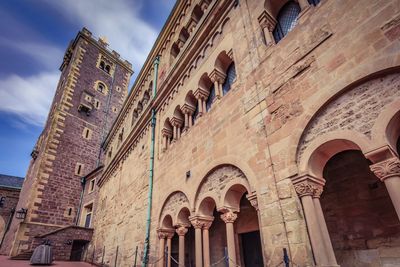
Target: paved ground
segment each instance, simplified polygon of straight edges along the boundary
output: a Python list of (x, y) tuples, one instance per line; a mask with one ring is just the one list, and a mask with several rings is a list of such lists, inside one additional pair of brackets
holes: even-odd
[[(7, 256), (0, 256), (0, 267), (31, 267), (33, 266), (29, 264), (29, 261), (9, 260)], [(50, 266), (59, 267), (85, 267), (94, 266), (87, 263), (79, 262), (55, 262)]]

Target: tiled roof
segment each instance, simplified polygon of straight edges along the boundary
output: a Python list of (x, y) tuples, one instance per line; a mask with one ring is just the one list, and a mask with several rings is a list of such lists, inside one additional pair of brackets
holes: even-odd
[(22, 183), (23, 185), (24, 178), (20, 177), (12, 176), (8, 175), (0, 174), (0, 187), (5, 187), (18, 188), (22, 188)]

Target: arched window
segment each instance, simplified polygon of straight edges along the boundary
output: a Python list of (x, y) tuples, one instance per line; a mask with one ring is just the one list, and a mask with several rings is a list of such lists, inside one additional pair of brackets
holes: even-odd
[(224, 95), (231, 89), (231, 85), (232, 85), (236, 78), (236, 75), (235, 64), (232, 62), (228, 68), (227, 71), (226, 75), (227, 75), (224, 83), (222, 86), (223, 95)]
[(298, 19), (301, 9), (298, 3), (293, 1), (290, 1), (284, 5), (279, 12), (277, 19), (277, 23), (275, 28), (273, 32), (273, 35), (276, 43), (277, 43), (285, 36), (297, 25)]
[(102, 93), (106, 92), (105, 91), (105, 85), (103, 83), (99, 82), (97, 88), (98, 91)]
[(210, 111), (209, 110), (211, 107), (214, 101), (215, 97), (215, 88), (213, 84), (210, 90), (210, 93), (207, 99), (206, 104), (206, 111)]
[(105, 70), (105, 62), (103, 61), (101, 61), (99, 67), (100, 65), (100, 69)]
[(108, 73), (110, 73), (110, 69), (111, 69), (110, 65), (106, 65), (105, 67), (105, 71)]

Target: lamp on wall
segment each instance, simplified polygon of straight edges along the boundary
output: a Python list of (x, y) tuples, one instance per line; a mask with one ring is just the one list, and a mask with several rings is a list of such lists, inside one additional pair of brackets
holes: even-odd
[(26, 216), (28, 209), (22, 208), (20, 210), (16, 211), (16, 217), (17, 219), (21, 219), (24, 220)]

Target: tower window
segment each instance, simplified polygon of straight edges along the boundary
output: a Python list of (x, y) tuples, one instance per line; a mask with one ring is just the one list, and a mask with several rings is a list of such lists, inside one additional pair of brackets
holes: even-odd
[(75, 169), (75, 175), (81, 175), (83, 171), (83, 164), (79, 163), (77, 163)]
[(98, 83), (97, 90), (102, 93), (105, 93), (105, 85), (102, 83)]
[(94, 104), (95, 102), (95, 107), (96, 109), (100, 108), (100, 101), (96, 99), (95, 98)]
[(106, 66), (104, 61), (101, 61), (99, 67), (101, 68), (99, 69), (105, 70), (105, 68)]
[(89, 192), (92, 192), (94, 190), (95, 186), (95, 179), (94, 179), (90, 181)]
[(213, 84), (210, 90), (210, 93), (207, 99), (206, 104), (206, 109), (208, 112), (211, 107), (213, 103), (215, 96), (215, 88)]
[(90, 140), (92, 136), (92, 130), (86, 127), (85, 127), (83, 131), (83, 132), (82, 136), (86, 139)]
[(231, 64), (228, 68), (225, 81), (223, 85), (222, 86), (223, 95), (224, 95), (230, 90), (232, 85), (236, 78), (236, 74), (235, 65), (236, 64), (232, 63)]

